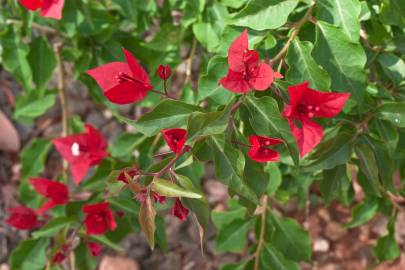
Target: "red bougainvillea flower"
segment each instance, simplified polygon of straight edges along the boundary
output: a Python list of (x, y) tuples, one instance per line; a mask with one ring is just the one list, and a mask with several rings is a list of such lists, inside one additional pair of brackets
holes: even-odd
[(60, 20), (62, 16), (62, 12), (64, 4), (64, 0), (19, 0), (20, 3), (26, 8), (33, 11), (40, 9), (40, 15), (44, 17), (53, 18), (59, 20)]
[(112, 62), (104, 65), (87, 71), (88, 74), (95, 79), (104, 92), (104, 94), (109, 101), (116, 104), (127, 104), (143, 100), (146, 96), (148, 91), (152, 89), (148, 75), (146, 72), (133, 55), (125, 49), (122, 49), (126, 59), (126, 62)]
[(160, 78), (165, 81), (171, 76), (172, 72), (172, 70), (170, 66), (169, 65), (163, 66), (164, 65), (159, 65), (158, 70), (157, 68), (157, 73)]
[(36, 191), (47, 198), (50, 199), (36, 211), (41, 214), (50, 209), (58, 205), (63, 205), (68, 203), (68, 188), (65, 184), (47, 179), (43, 178), (30, 178), (30, 182)]
[(127, 176), (128, 176), (132, 178), (138, 174), (139, 173), (139, 169), (136, 167), (128, 167), (130, 168), (126, 168), (122, 169), (118, 177), (117, 178), (118, 181), (121, 181), (128, 184)]
[(253, 160), (259, 162), (264, 162), (273, 161), (275, 162), (280, 160), (280, 156), (278, 152), (268, 148), (269, 146), (281, 144), (283, 141), (279, 139), (262, 136), (258, 136), (252, 135), (249, 138), (249, 139), (251, 146), (248, 152), (248, 156)]
[(32, 209), (27, 207), (21, 206), (18, 206), (11, 208), (8, 210), (10, 214), (9, 218), (6, 221), (6, 223), (13, 227), (17, 229), (24, 230), (30, 230), (37, 227), (39, 225), (37, 213)]
[[(288, 90), (290, 98), (290, 104), (285, 107), (283, 114), (288, 120), (292, 133), (296, 140), (298, 145), (301, 157), (305, 156), (310, 151), (317, 145), (319, 144), (323, 136), (323, 128), (311, 119), (314, 118), (330, 118), (336, 116), (341, 110), (350, 96), (350, 93), (341, 93), (321, 92), (308, 87), (308, 81), (301, 84), (289, 87)], [(300, 122), (300, 127), (295, 123)]]
[(109, 230), (115, 230), (117, 226), (113, 216), (113, 213), (109, 206), (109, 202), (104, 202), (88, 205), (83, 205), (83, 212), (86, 214), (84, 222), (86, 227), (86, 233), (89, 235), (97, 235), (102, 234)]
[(87, 246), (92, 256), (95, 257), (99, 256), (102, 250), (102, 246), (100, 244), (93, 242), (88, 242)]
[(179, 198), (177, 198), (176, 197), (175, 202), (171, 210), (172, 215), (176, 216), (181, 222), (185, 221), (188, 215), (189, 211), (188, 209), (184, 207)]
[(60, 251), (59, 251), (53, 256), (52, 261), (52, 263), (57, 264), (61, 264), (66, 258), (66, 254), (64, 252)]
[(275, 78), (282, 78), (281, 74), (273, 71), (273, 70), (268, 64), (259, 62), (259, 55), (257, 51), (248, 49), (248, 33), (246, 29), (231, 45), (228, 51), (228, 63), (229, 67), (227, 75), (221, 79), (219, 83), (225, 88), (236, 93), (246, 93), (254, 89), (254, 90), (263, 91), (269, 88)]
[(165, 204), (166, 202), (166, 197), (164, 196), (162, 196), (155, 192), (153, 192), (153, 198), (156, 204), (156, 202), (159, 202), (161, 204)]
[(52, 141), (55, 146), (64, 159), (66, 159), (70, 164), (72, 173), (75, 183), (79, 184), (87, 173), (90, 167), (99, 164), (108, 154), (106, 150), (107, 148), (107, 144), (106, 140), (101, 133), (89, 124), (86, 124), (86, 131), (82, 133), (60, 138), (55, 139)]
[(184, 129), (176, 128), (172, 128), (174, 129), (166, 129), (161, 131), (163, 135), (163, 137), (166, 142), (171, 150), (177, 154), (182, 152), (185, 143), (187, 138), (187, 131)]

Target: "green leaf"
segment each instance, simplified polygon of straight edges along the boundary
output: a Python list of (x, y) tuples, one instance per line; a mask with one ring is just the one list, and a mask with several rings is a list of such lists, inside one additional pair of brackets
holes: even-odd
[(146, 137), (140, 134), (126, 133), (121, 133), (110, 147), (111, 147), (111, 152), (110, 150), (111, 155), (115, 157), (119, 157), (128, 158), (132, 153), (136, 147), (143, 143), (146, 139)]
[(298, 150), (296, 142), (291, 132), (287, 122), (281, 115), (277, 102), (273, 98), (266, 96), (260, 98), (256, 98), (252, 96), (248, 96), (246, 99), (246, 105), (251, 115), (250, 123), (257, 135), (261, 135), (266, 136), (270, 135), (273, 137), (281, 138), (284, 140), (294, 162), (294, 163), (298, 164)]
[(215, 226), (218, 230), (226, 226), (234, 221), (239, 219), (243, 220), (245, 218), (246, 214), (246, 208), (241, 206), (235, 202), (233, 206), (232, 203), (233, 200), (230, 200), (231, 203), (228, 203), (230, 209), (226, 211), (217, 211), (215, 210), (211, 212), (211, 215), (212, 221)]
[(49, 240), (45, 238), (41, 238), (39, 239), (30, 239), (22, 241), (19, 244), (14, 250), (10, 256), (9, 261), (11, 268), (17, 270), (39, 270), (44, 269), (47, 260), (46, 255), (46, 250), (49, 244)]
[(90, 238), (95, 240), (109, 247), (118, 252), (122, 252), (125, 250), (120, 246), (118, 245), (111, 240), (105, 235), (91, 235)]
[(378, 55), (377, 59), (380, 64), (382, 67), (384, 72), (391, 80), (395, 85), (399, 85), (401, 82), (405, 80), (405, 62), (399, 57), (394, 54), (390, 53), (382, 53)]
[(360, 161), (360, 168), (362, 172), (367, 178), (369, 180), (368, 183), (370, 183), (375, 193), (378, 194), (380, 193), (381, 185), (379, 181), (379, 173), (377, 164), (376, 159), (372, 150), (368, 145), (363, 143), (358, 143), (360, 144), (356, 144), (354, 150)]
[(311, 53), (313, 49), (313, 44), (307, 41), (302, 42), (296, 37), (291, 44), (288, 50), (286, 61), (289, 66), (286, 76), (287, 80), (293, 83), (298, 84), (304, 81), (310, 81), (310, 86), (321, 91), (325, 91), (329, 89), (331, 83), (330, 78), (327, 72), (318, 65), (312, 57)]
[(40, 36), (33, 40), (30, 47), (30, 51), (27, 57), (32, 71), (34, 81), (38, 89), (46, 86), (47, 82), (51, 79), (55, 68), (57, 64), (57, 61), (55, 55), (46, 38)]
[(265, 169), (270, 175), (270, 179), (267, 187), (266, 192), (268, 195), (272, 195), (273, 193), (277, 191), (282, 182), (282, 175), (278, 165), (275, 163), (271, 163), (269, 162), (265, 168)]
[(352, 146), (353, 144), (352, 139), (354, 134), (354, 130), (345, 129), (334, 136), (321, 142), (316, 148), (317, 149), (308, 156), (309, 162), (306, 166), (302, 168), (302, 171), (307, 172), (311, 172), (324, 169), (331, 169), (338, 165), (345, 164), (349, 159), (352, 152)]
[(113, 2), (115, 2), (119, 5), (120, 9), (121, 12), (132, 22), (136, 24), (137, 24), (138, 16), (138, 6), (136, 2), (131, 0), (113, 0)]
[(359, 16), (361, 11), (361, 6), (359, 0), (317, 0), (317, 5), (316, 19), (341, 27), (344, 32), (349, 38), (351, 41), (356, 42), (359, 40), (360, 30)]
[(16, 78), (23, 86), (26, 90), (30, 90), (32, 86), (32, 72), (29, 64), (27, 60), (28, 48), (24, 42), (23, 42), (19, 33), (19, 28), (18, 30), (16, 26), (11, 29), (9, 29), (5, 35), (0, 38), (1, 43), (2, 47), (1, 61), (4, 69), (13, 74)]
[(373, 197), (368, 197), (364, 202), (355, 206), (352, 211), (352, 220), (344, 226), (347, 228), (351, 228), (359, 226), (371, 220), (377, 212), (378, 208), (378, 200)]
[(213, 99), (220, 104), (225, 104), (229, 100), (232, 95), (231, 93), (225, 89), (220, 85), (218, 83), (221, 78), (226, 75), (227, 71), (227, 67), (228, 63), (226, 58), (218, 56), (215, 56), (208, 61), (207, 73), (201, 76), (200, 77), (198, 83), (198, 101), (201, 101), (209, 97)]
[(335, 168), (323, 171), (323, 178), (320, 184), (320, 189), (321, 193), (327, 204), (328, 204), (334, 199), (342, 197), (346, 194), (350, 187), (351, 183), (347, 173), (346, 165), (339, 165), (335, 167)]
[(310, 238), (307, 232), (303, 230), (300, 226), (295, 220), (288, 218), (282, 218), (275, 215), (269, 215), (269, 221), (275, 229), (271, 239), (271, 243), (287, 258), (296, 261), (303, 261), (301, 260), (309, 261), (311, 257), (311, 243)]
[(246, 184), (243, 180), (243, 172), (245, 165), (245, 159), (242, 153), (236, 149), (231, 145), (229, 143), (225, 143), (223, 151), (221, 148), (222, 147), (216, 136), (212, 136), (211, 139), (211, 145), (214, 151), (214, 155), (215, 173), (217, 178), (224, 184), (228, 186), (231, 190), (235, 192), (239, 195), (249, 200), (254, 203), (258, 204), (258, 199), (256, 195)]
[(190, 142), (194, 142), (204, 137), (215, 135), (223, 134), (227, 127), (230, 115), (230, 112), (233, 102), (230, 102), (223, 110), (214, 112), (203, 113), (197, 112), (192, 114), (189, 119), (187, 128), (188, 132), (188, 139)]
[(159, 133), (162, 129), (171, 128), (178, 128), (186, 125), (187, 120), (191, 113), (196, 112), (201, 112), (203, 111), (200, 107), (184, 103), (180, 101), (169, 99), (165, 99), (152, 109), (152, 111), (144, 114), (138, 121), (134, 121), (129, 119), (126, 119), (120, 116), (119, 118), (124, 121), (133, 126), (140, 132), (147, 136), (151, 136)]
[(294, 9), (299, 2), (296, 0), (250, 0), (246, 6), (242, 10), (235, 14), (230, 22), (231, 24), (239, 26), (248, 27), (259, 31), (278, 28), (286, 23), (289, 15)]
[(34, 90), (24, 96), (20, 96), (17, 101), (14, 113), (15, 118), (24, 120), (33, 119), (37, 117), (42, 115), (52, 107), (54, 106), (55, 102), (56, 95), (52, 93), (44, 95), (43, 97), (33, 98), (36, 95), (31, 93), (37, 90)]
[(248, 0), (220, 0), (221, 3), (226, 6), (237, 9), (243, 6), (247, 1)]
[(383, 119), (387, 120), (391, 122), (395, 125), (402, 128), (405, 127), (405, 109), (404, 102), (384, 102), (383, 105), (378, 108), (379, 116), (382, 120)]
[(404, 27), (405, 25), (405, 17), (402, 15), (405, 14), (405, 6), (402, 0), (384, 0), (381, 2), (383, 2), (381, 11), (380, 15), (380, 19), (384, 24), (395, 25), (402, 27)]
[(260, 255), (260, 269), (265, 270), (298, 270), (300, 269), (298, 264), (285, 258), (282, 253), (275, 248), (272, 244), (269, 243), (264, 246)]
[(374, 255), (378, 258), (379, 261), (382, 261), (393, 260), (399, 257), (401, 253), (400, 249), (395, 239), (394, 235), (390, 233), (378, 239), (376, 247), (374, 247), (373, 251)]
[(54, 236), (57, 232), (73, 223), (77, 220), (76, 219), (72, 217), (58, 217), (53, 219), (40, 229), (36, 231), (32, 234), (34, 238), (45, 237)]
[(316, 42), (312, 54), (314, 58), (330, 75), (332, 84), (331, 89), (338, 92), (350, 92), (356, 102), (362, 102), (366, 87), (366, 83), (367, 77), (365, 72), (366, 56), (364, 51), (359, 43), (353, 43), (341, 28), (321, 21), (317, 21)]
[(194, 198), (198, 199), (202, 198), (202, 195), (182, 188), (176, 184), (170, 181), (164, 179), (156, 178), (155, 178), (153, 183), (152, 186), (152, 190), (157, 193), (164, 196), (171, 197), (177, 197)]
[(37, 176), (44, 170), (45, 166), (46, 158), (50, 149), (51, 145), (51, 141), (44, 139), (35, 139), (22, 150), (21, 155), (21, 163), (22, 165), (20, 182), (19, 189), (20, 200), (26, 204), (33, 203), (35, 199), (38, 201), (40, 198), (37, 193), (33, 192), (32, 186), (28, 182), (28, 177), (33, 177)]
[(219, 43), (219, 38), (214, 30), (211, 25), (212, 24), (206, 23), (197, 23), (193, 24), (193, 32), (197, 40), (210, 52), (214, 52), (217, 47), (218, 47)]
[(159, 216), (157, 216), (156, 219), (156, 230), (155, 235), (156, 241), (160, 249), (166, 254), (169, 252), (169, 248), (166, 233), (166, 227), (165, 222), (163, 218)]
[(248, 220), (236, 220), (232, 222), (218, 231), (218, 234), (216, 240), (216, 250), (220, 252), (232, 252), (236, 253), (244, 250), (246, 243), (246, 235), (249, 229), (253, 227), (254, 223), (254, 219), (250, 219)]

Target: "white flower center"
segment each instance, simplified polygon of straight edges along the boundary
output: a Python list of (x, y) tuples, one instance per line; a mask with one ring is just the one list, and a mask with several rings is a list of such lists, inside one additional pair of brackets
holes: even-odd
[(76, 142), (72, 144), (71, 149), (73, 156), (79, 156), (80, 154), (79, 144)]

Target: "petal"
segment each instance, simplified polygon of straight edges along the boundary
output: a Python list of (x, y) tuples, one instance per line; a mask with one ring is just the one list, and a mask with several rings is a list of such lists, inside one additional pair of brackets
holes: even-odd
[(73, 178), (73, 179), (76, 184), (80, 184), (80, 183), (86, 175), (90, 167), (90, 161), (85, 157), (81, 158), (76, 159), (72, 164), (71, 162), (70, 168)]
[(127, 50), (123, 47), (123, 52), (125, 56), (127, 63), (129, 66), (132, 72), (132, 77), (137, 80), (138, 80), (143, 83), (147, 86), (150, 86), (150, 81), (148, 75), (144, 69), (139, 63), (132, 53)]
[(105, 92), (118, 85), (119, 83), (117, 78), (116, 80), (116, 76), (121, 72), (124, 73), (128, 75), (132, 73), (127, 63), (121, 62), (112, 62), (107, 64), (106, 64), (87, 71), (86, 73), (95, 79), (98, 84), (103, 91)]
[[(52, 141), (54, 145), (63, 158), (66, 160), (70, 163), (75, 161), (78, 157), (74, 152), (72, 149), (72, 147), (75, 143), (79, 145), (86, 145), (87, 141), (87, 135), (83, 133), (82, 134), (78, 134), (59, 138), (53, 139)], [(79, 154), (80, 156), (80, 151)]]
[(68, 188), (65, 184), (55, 181), (43, 178), (30, 178), (30, 182), (36, 191), (42, 195), (48, 198), (51, 198), (55, 203), (59, 203), (62, 204), (67, 202), (68, 198)]
[(262, 91), (268, 89), (276, 77), (277, 79), (282, 75), (278, 73), (273, 71), (273, 70), (268, 64), (264, 63), (263, 63), (261, 64), (260, 64), (256, 71), (254, 75), (249, 78), (249, 84), (256, 90)]
[(87, 245), (90, 252), (93, 257), (95, 257), (99, 256), (102, 250), (102, 246), (100, 244), (93, 242), (89, 242)]
[(284, 114), (287, 116), (292, 117), (296, 114), (298, 113), (297, 110), (299, 104), (302, 98), (306, 93), (308, 86), (309, 83), (305, 81), (302, 84), (290, 86), (288, 87), (288, 91), (290, 99), (290, 103), (287, 112), (285, 107)]
[(37, 216), (36, 212), (32, 209), (27, 207), (21, 206), (18, 206), (11, 208), (8, 210), (10, 214), (9, 218), (5, 221), (6, 223), (15, 228), (22, 230), (29, 230), (35, 228), (37, 225)]
[(249, 85), (248, 81), (244, 79), (243, 73), (237, 72), (232, 71), (234, 70), (229, 69), (227, 75), (220, 80), (219, 84), (220, 84), (225, 88), (235, 93), (246, 93), (250, 91), (251, 90), (251, 86)]
[(157, 68), (157, 73), (159, 77), (163, 80), (167, 80), (171, 75), (172, 71), (171, 67), (169, 65), (163, 66), (164, 65), (159, 65), (158, 70)]
[(312, 104), (314, 106), (318, 106), (320, 111), (314, 112), (315, 116), (313, 117), (321, 117), (330, 118), (335, 116), (340, 113), (350, 96), (350, 93), (346, 93), (324, 92), (318, 91), (311, 89), (307, 89), (305, 96), (305, 102)]
[(44, 17), (53, 18), (59, 20), (62, 18), (62, 12), (64, 4), (64, 0), (45, 0), (43, 5), (41, 9), (40, 15)]
[(249, 138), (250, 144), (253, 146), (268, 146), (275, 145), (283, 143), (283, 140), (277, 138), (273, 138), (264, 136), (250, 135)]
[(116, 104), (127, 104), (143, 100), (147, 96), (147, 91), (151, 89), (150, 87), (146, 88), (143, 84), (135, 82), (123, 82), (108, 90), (104, 94), (109, 101)]
[(280, 160), (280, 156), (279, 153), (271, 149), (266, 148), (264, 147), (252, 146), (248, 152), (248, 156), (253, 160), (259, 162), (267, 162), (271, 161), (275, 162)]
[(189, 213), (189, 210), (183, 206), (183, 205), (180, 200), (181, 199), (176, 198), (175, 202), (171, 210), (172, 215), (176, 216), (181, 222), (185, 221)]
[(319, 144), (322, 139), (323, 135), (323, 129), (321, 126), (307, 118), (303, 118), (302, 123), (301, 121), (302, 128), (300, 128), (295, 124), (293, 119), (288, 118), (288, 120), (292, 133), (296, 140), (298, 145), (301, 157), (305, 156), (309, 152), (315, 147)]
[(39, 215), (43, 215), (42, 214), (50, 209), (51, 209), (58, 205), (62, 205), (61, 204), (54, 202), (56, 201), (50, 200), (46, 202), (41, 206), (41, 207), (36, 210)]
[(86, 124), (85, 127), (86, 128), (87, 140), (88, 152), (93, 153), (91, 152), (96, 152), (100, 150), (105, 150), (107, 147), (107, 141), (101, 132), (100, 132), (90, 124)]
[(166, 129), (161, 131), (164, 139), (172, 151), (176, 153), (181, 153), (183, 149), (183, 147), (187, 139), (187, 131), (184, 129), (175, 128), (173, 129)]
[(20, 4), (22, 5), (26, 8), (33, 11), (39, 8), (43, 5), (41, 0), (19, 0)]
[(83, 212), (86, 213), (92, 213), (100, 211), (103, 211), (109, 208), (109, 202), (100, 202), (102, 203), (88, 204), (83, 206)]
[(232, 43), (228, 51), (228, 64), (230, 69), (237, 72), (243, 72), (245, 69), (244, 58), (244, 54), (248, 49), (248, 33), (246, 28)]

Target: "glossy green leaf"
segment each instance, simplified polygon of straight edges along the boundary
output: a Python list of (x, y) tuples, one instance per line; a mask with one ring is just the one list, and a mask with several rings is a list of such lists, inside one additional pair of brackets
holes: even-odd
[[(44, 95), (45, 96), (33, 99), (34, 95), (29, 92), (26, 96), (22, 96), (18, 99), (14, 113), (14, 118), (24, 120), (33, 119), (42, 115), (46, 112), (52, 107), (53, 107), (55, 103), (56, 95), (52, 93)], [(33, 90), (32, 92), (37, 90)]]
[(346, 165), (339, 165), (334, 168), (323, 171), (323, 178), (320, 184), (320, 190), (325, 201), (329, 204), (333, 200), (338, 198), (343, 197), (350, 187), (351, 183), (349, 178), (347, 174), (347, 170)]
[(219, 230), (216, 240), (216, 249), (220, 252), (241, 252), (245, 248), (246, 242), (246, 235), (248, 231), (254, 225), (254, 220), (250, 219), (248, 220), (236, 220)]
[(74, 218), (70, 217), (58, 217), (53, 219), (44, 226), (42, 227), (38, 230), (33, 233), (33, 237), (35, 238), (44, 237), (49, 237), (54, 235), (59, 231), (77, 221)]
[(155, 178), (154, 182), (152, 185), (152, 190), (156, 192), (161, 195), (169, 197), (178, 197), (193, 198), (198, 199), (202, 198), (202, 195), (198, 193), (191, 191), (185, 189), (170, 181), (158, 178)]
[(317, 0), (317, 11), (316, 15), (317, 19), (341, 27), (344, 32), (349, 38), (351, 41), (355, 42), (359, 40), (360, 30), (359, 16), (361, 11), (361, 6), (359, 0)]
[(303, 261), (301, 260), (309, 261), (311, 257), (311, 243), (310, 238), (308, 233), (302, 229), (298, 223), (294, 220), (289, 218), (283, 218), (272, 214), (273, 215), (269, 215), (269, 221), (272, 226), (274, 226), (274, 231), (271, 238), (271, 242), (286, 258), (297, 261)]
[(30, 49), (29, 53), (27, 57), (32, 71), (33, 76), (33, 80), (38, 88), (45, 87), (48, 81), (52, 79), (52, 77), (55, 67), (56, 69), (57, 61), (54, 52), (49, 44), (48, 40), (45, 38), (40, 36), (33, 40), (30, 45)]
[(350, 228), (351, 228), (359, 226), (369, 221), (374, 217), (377, 212), (378, 208), (378, 201), (374, 198), (366, 198), (366, 200), (362, 203), (355, 206), (352, 211), (352, 219), (349, 223), (344, 226)]
[(366, 56), (364, 51), (359, 43), (353, 43), (343, 30), (339, 27), (320, 21), (317, 22), (316, 41), (312, 54), (314, 58), (329, 74), (331, 78), (331, 90), (339, 92), (350, 92), (354, 100), (358, 102), (362, 102), (366, 87), (365, 83), (367, 78), (364, 69), (366, 62)]
[(271, 244), (269, 243), (264, 246), (260, 255), (260, 264), (261, 268), (259, 269), (268, 270), (296, 270), (300, 269), (298, 264), (290, 260), (286, 259), (280, 251), (275, 247)]
[(39, 270), (43, 269), (47, 261), (46, 252), (49, 242), (49, 240), (45, 238), (40, 238), (38, 239), (28, 239), (21, 242), (19, 244), (9, 257), (9, 261), (11, 269), (26, 270)]
[(399, 57), (394, 54), (390, 53), (383, 53), (378, 55), (377, 59), (380, 64), (382, 67), (385, 73), (391, 80), (395, 85), (397, 85), (403, 81), (405, 80), (405, 62)]
[(296, 37), (291, 44), (288, 51), (286, 60), (289, 67), (286, 77), (287, 80), (295, 84), (299, 84), (305, 81), (310, 82), (310, 87), (321, 91), (325, 91), (329, 89), (331, 83), (330, 78), (327, 72), (316, 63), (311, 54), (313, 47), (312, 43), (306, 41), (302, 42)]
[(382, 106), (378, 108), (379, 115), (381, 119), (383, 119), (387, 120), (391, 122), (395, 125), (402, 128), (405, 127), (405, 107), (403, 102), (385, 102)]
[(239, 26), (248, 27), (257, 30), (261, 31), (262, 30), (275, 29), (283, 25), (287, 20), (290, 14), (294, 9), (299, 2), (296, 0), (250, 0), (246, 6), (232, 17), (231, 24)]
[(211, 25), (212, 24), (206, 23), (197, 23), (193, 24), (193, 32), (198, 41), (210, 52), (213, 52), (219, 44), (219, 38), (214, 30)]

